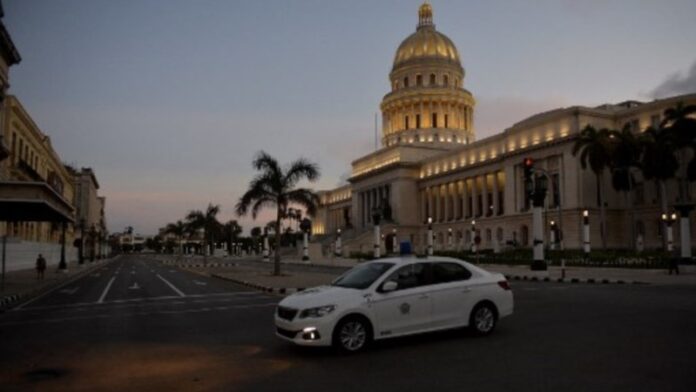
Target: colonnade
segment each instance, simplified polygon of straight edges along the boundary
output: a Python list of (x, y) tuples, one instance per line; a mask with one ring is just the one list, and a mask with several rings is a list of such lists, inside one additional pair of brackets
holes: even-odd
[[(456, 102), (446, 102), (438, 100), (421, 100), (417, 102), (392, 105), (383, 109), (383, 130), (385, 135), (388, 136), (394, 133), (409, 129), (430, 128), (445, 128), (471, 130), (473, 122), (473, 108), (464, 103)], [(436, 124), (433, 123), (433, 114), (435, 114), (436, 120)]]
[(465, 219), (500, 215), (504, 214), (504, 191), (505, 179), (502, 171), (474, 176), (459, 180), (429, 186), (421, 191), (421, 215), (424, 221), (431, 216), (434, 223), (454, 222)]
[(383, 207), (383, 201), (387, 202), (392, 205), (390, 198), (391, 194), (391, 188), (390, 183), (378, 186), (358, 192), (359, 203), (358, 206), (359, 209), (358, 214), (358, 226), (365, 228), (372, 224), (372, 209), (375, 207)]

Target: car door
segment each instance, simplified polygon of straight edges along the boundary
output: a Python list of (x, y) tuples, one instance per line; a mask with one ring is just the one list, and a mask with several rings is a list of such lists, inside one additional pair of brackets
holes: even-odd
[(431, 266), (432, 278), (432, 283), (430, 287), (430, 295), (432, 299), (432, 311), (431, 315), (433, 328), (442, 328), (458, 326), (466, 324), (472, 307), (474, 299), (472, 281), (472, 273), (459, 263), (451, 262), (433, 262)]
[(398, 284), (396, 290), (389, 292), (382, 292), (378, 289), (373, 297), (370, 305), (376, 322), (375, 326), (377, 337), (383, 337), (401, 335), (415, 332), (430, 328), (431, 299), (428, 293), (429, 273), (429, 263), (415, 262), (399, 268), (382, 282), (393, 280)]

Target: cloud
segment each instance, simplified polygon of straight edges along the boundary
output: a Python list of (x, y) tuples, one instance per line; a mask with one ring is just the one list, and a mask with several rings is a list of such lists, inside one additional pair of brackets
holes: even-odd
[(685, 76), (680, 71), (671, 75), (651, 92), (651, 97), (657, 99), (672, 96), (696, 92), (696, 61), (695, 61)]

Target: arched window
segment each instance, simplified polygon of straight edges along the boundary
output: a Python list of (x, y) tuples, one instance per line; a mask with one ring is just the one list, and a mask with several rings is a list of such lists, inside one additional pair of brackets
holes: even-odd
[(432, 113), (432, 128), (436, 128), (438, 127), (437, 120), (437, 113)]
[(405, 129), (410, 129), (409, 120), (409, 118), (407, 114), (405, 117)]
[(404, 77), (404, 86), (405, 88), (409, 87), (409, 82), (408, 77)]
[(447, 128), (448, 128), (448, 116), (446, 113), (444, 116), (444, 127)]
[(491, 229), (486, 229), (485, 234), (487, 243), (491, 243), (492, 241), (492, 233)]
[(416, 129), (420, 129), (421, 127), (421, 118), (420, 114), (416, 114), (416, 126), (415, 124)]
[(416, 77), (416, 85), (418, 86), (422, 86), (422, 75), (418, 74)]
[(433, 72), (433, 74), (430, 74), (430, 76), (429, 85), (434, 86), (436, 83), (436, 76)]
[(446, 88), (449, 84), (449, 76), (447, 75), (443, 75), (443, 84)]
[(454, 88), (459, 87), (459, 79), (457, 78), (455, 78), (454, 83), (454, 87), (456, 87)]

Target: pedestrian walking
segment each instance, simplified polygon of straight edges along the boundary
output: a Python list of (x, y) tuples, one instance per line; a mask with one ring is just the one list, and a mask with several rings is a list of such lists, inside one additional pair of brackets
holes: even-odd
[(46, 261), (42, 254), (39, 254), (37, 260), (36, 259), (37, 280), (43, 280), (44, 276), (44, 272), (46, 268)]
[(672, 257), (669, 259), (668, 268), (668, 274), (671, 275), (673, 271), (678, 275), (679, 275), (679, 268), (678, 263), (679, 261), (677, 257)]

